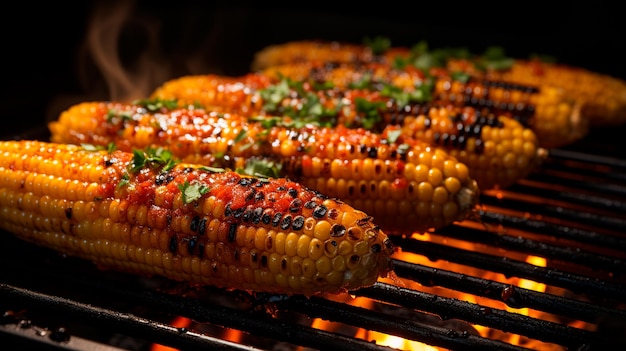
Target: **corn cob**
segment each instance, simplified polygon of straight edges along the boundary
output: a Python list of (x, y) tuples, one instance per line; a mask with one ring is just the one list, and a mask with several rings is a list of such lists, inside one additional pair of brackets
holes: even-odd
[(177, 108), (170, 110), (162, 109), (155, 113), (135, 104), (123, 104), (108, 102), (86, 102), (72, 107), (62, 113), (59, 119), (50, 123), (51, 139), (56, 142), (106, 145), (113, 142), (124, 151), (134, 147), (168, 147), (174, 156), (188, 162), (232, 168), (232, 161), (241, 166), (241, 158), (251, 163), (258, 159), (274, 163), (273, 172), (302, 183), (329, 196), (339, 198), (372, 216), (387, 233), (418, 231), (441, 227), (466, 218), (474, 209), (478, 198), (478, 189), (466, 166), (444, 151), (410, 138), (398, 138), (392, 143), (388, 137), (362, 129), (327, 128), (308, 125), (300, 127), (290, 126), (288, 119), (271, 118), (255, 121), (233, 114), (208, 113), (200, 109)]
[(626, 81), (612, 76), (569, 65), (543, 61), (536, 58), (526, 59), (505, 57), (502, 51), (497, 48), (490, 48), (482, 55), (475, 55), (462, 48), (447, 48), (428, 51), (424, 42), (419, 43), (413, 48), (388, 46), (374, 51), (371, 46), (348, 43), (313, 41), (296, 41), (269, 46), (256, 53), (251, 67), (256, 71), (283, 64), (308, 61), (345, 62), (359, 62), (416, 63), (422, 68), (440, 65), (453, 72), (460, 71), (489, 80), (504, 81), (515, 84), (530, 85), (543, 88), (547, 86), (560, 89), (568, 96), (576, 100), (580, 106), (582, 118), (588, 120), (587, 124), (593, 127), (614, 126), (626, 123)]
[(102, 266), (139, 274), (158, 275), (181, 281), (233, 289), (289, 294), (335, 293), (370, 285), (391, 270), (390, 256), (393, 250), (391, 241), (367, 215), (338, 200), (331, 199), (284, 178), (259, 179), (228, 171), (217, 171), (190, 164), (177, 163), (159, 153), (136, 150), (132, 152), (88, 150), (81, 146), (29, 141), (0, 141), (0, 227), (25, 240), (92, 261)]
[(370, 89), (380, 89), (390, 85), (407, 93), (414, 93), (416, 89), (432, 81), (433, 87), (419, 93), (429, 93), (429, 101), (451, 103), (460, 107), (470, 106), (486, 112), (513, 117), (533, 130), (537, 136), (542, 147), (551, 148), (568, 145), (584, 137), (588, 131), (588, 124), (586, 119), (581, 118), (580, 107), (576, 102), (570, 99), (558, 88), (545, 86), (540, 89), (533, 86), (506, 83), (501, 81), (479, 79), (466, 76), (452, 75), (447, 70), (431, 69), (427, 74), (422, 70), (410, 66), (399, 69), (385, 63), (327, 64), (315, 62), (296, 63), (270, 67), (262, 72), (275, 80), (285, 77), (295, 80), (312, 80), (316, 82), (329, 82), (341, 89), (356, 85)]
[[(264, 100), (265, 93), (260, 90), (248, 89), (247, 94), (236, 94), (232, 100), (223, 95), (209, 94), (207, 86), (212, 85), (214, 90), (221, 92), (232, 90), (230, 86), (239, 84), (218, 76), (195, 76), (183, 77), (165, 84), (156, 95), (165, 98), (175, 98), (187, 103), (194, 101), (227, 111), (241, 114), (246, 113), (253, 116), (268, 114), (283, 115), (289, 113), (295, 116), (303, 115), (309, 117), (308, 121), (327, 122), (332, 125), (347, 125), (351, 127), (364, 127), (381, 133), (389, 124), (401, 126), (400, 131), (406, 135), (441, 147), (470, 168), (471, 175), (480, 189), (505, 188), (528, 175), (545, 159), (547, 151), (539, 142), (536, 133), (507, 115), (508, 110), (492, 109), (502, 113), (496, 117), (471, 107), (459, 107), (451, 97), (444, 97), (436, 103), (426, 102), (416, 103), (411, 101), (399, 102), (406, 90), (395, 85), (397, 92), (389, 96), (375, 90), (349, 88), (351, 83), (364, 81), (368, 71), (375, 77), (388, 77), (392, 84), (402, 85), (407, 75), (419, 76), (420, 72), (390, 70), (374, 64), (372, 70), (358, 70), (340, 66), (343, 74), (338, 74), (335, 81), (334, 69), (327, 74), (318, 70), (311, 70), (310, 77), (316, 81), (310, 84), (323, 84), (331, 77), (332, 86), (339, 85), (338, 89), (309, 91), (295, 89), (287, 90), (282, 81), (276, 85), (268, 85), (264, 90), (274, 89), (282, 94), (274, 93), (271, 101)], [(448, 81), (453, 88), (446, 88), (442, 81), (438, 81), (434, 94), (450, 96), (464, 94), (456, 81)], [(519, 108), (516, 116), (521, 119), (531, 114), (532, 110), (523, 111)], [(496, 86), (488, 93), (479, 93), (496, 95), (502, 92)], [(520, 91), (518, 101), (532, 99)], [(474, 91), (479, 92), (481, 87), (464, 84)], [(306, 75), (293, 74), (296, 81)], [(292, 66), (298, 72), (304, 72), (299, 66)], [(334, 111), (334, 115), (323, 111)], [(240, 104), (231, 105), (234, 100)], [(354, 79), (342, 80), (349, 76)], [(423, 76), (415, 79), (426, 80)]]

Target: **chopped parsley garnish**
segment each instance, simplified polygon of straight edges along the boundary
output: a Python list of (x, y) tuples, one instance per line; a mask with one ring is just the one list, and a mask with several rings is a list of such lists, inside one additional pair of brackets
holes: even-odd
[(151, 99), (139, 99), (132, 102), (134, 105), (138, 105), (144, 107), (151, 112), (156, 112), (162, 109), (172, 110), (178, 108), (178, 103), (176, 99), (168, 99), (155, 98)]
[(190, 183), (187, 181), (185, 181), (184, 184), (179, 184), (178, 187), (181, 191), (183, 203), (188, 204), (199, 199), (203, 195), (207, 193), (210, 189), (206, 186), (198, 182), (193, 181)]
[(514, 59), (506, 56), (503, 47), (492, 46), (492, 47), (487, 48), (483, 55), (475, 62), (475, 66), (479, 69), (486, 70), (486, 69), (499, 70), (503, 70), (510, 69), (514, 63)]
[(282, 164), (265, 158), (261, 159), (253, 158), (246, 161), (244, 168), (237, 168), (237, 173), (258, 177), (267, 178), (279, 178), (281, 175)]
[[(334, 126), (336, 123), (336, 117), (341, 107), (331, 108), (327, 108), (320, 102), (320, 98), (315, 92), (305, 91), (303, 87), (303, 82), (295, 82), (287, 78), (282, 78), (277, 84), (271, 85), (264, 89), (259, 90), (259, 94), (263, 100), (263, 110), (277, 116), (286, 116), (290, 117), (302, 125), (312, 123), (319, 126)], [(302, 102), (299, 106), (284, 106), (281, 104), (283, 100), (292, 96), (296, 96), (300, 98)]]
[(144, 150), (133, 149), (133, 158), (129, 166), (129, 172), (135, 173), (145, 167), (160, 168), (164, 172), (169, 170), (175, 166), (177, 162), (170, 151), (163, 148), (153, 148), (149, 147)]
[(391, 48), (391, 41), (389, 38), (382, 36), (375, 36), (374, 38), (366, 37), (363, 40), (364, 44), (371, 49), (374, 55), (382, 55)]
[(400, 108), (408, 105), (411, 103), (424, 103), (432, 100), (432, 93), (434, 89), (434, 83), (432, 79), (427, 79), (417, 84), (414, 91), (406, 91), (396, 86), (389, 84), (384, 85), (381, 91), (381, 95), (394, 99), (396, 103)]
[(402, 133), (401, 129), (396, 129), (388, 131), (387, 135), (387, 139), (388, 143), (395, 143), (401, 135)]
[(91, 151), (98, 151), (105, 150), (109, 153), (115, 151), (117, 147), (116, 147), (115, 143), (111, 142), (109, 143), (108, 143), (106, 147), (101, 145), (96, 145), (84, 143), (81, 144), (81, 146), (84, 150)]
[(380, 101), (370, 101), (364, 98), (356, 97), (354, 101), (356, 107), (356, 111), (363, 114), (363, 119), (361, 123), (364, 129), (372, 129), (377, 123), (381, 121), (380, 111), (385, 109), (385, 103)]
[(132, 116), (131, 112), (127, 111), (120, 111), (113, 109), (109, 109), (111, 110), (108, 110), (105, 118), (108, 123), (122, 123), (126, 121), (132, 120)]
[(200, 166), (199, 169), (210, 172), (215, 173), (221, 173), (225, 172), (225, 170), (224, 168), (214, 167), (204, 166)]

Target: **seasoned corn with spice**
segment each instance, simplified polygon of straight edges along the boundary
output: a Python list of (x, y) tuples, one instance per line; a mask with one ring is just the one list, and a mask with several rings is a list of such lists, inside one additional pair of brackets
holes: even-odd
[[(259, 90), (247, 89), (248, 98), (235, 95), (242, 105), (222, 105), (222, 109), (241, 114), (247, 113), (251, 116), (267, 115), (274, 116), (286, 116), (304, 122), (335, 126), (364, 127), (380, 134), (387, 127), (400, 126), (391, 135), (402, 134), (441, 147), (470, 168), (470, 174), (480, 189), (505, 188), (525, 177), (545, 160), (547, 151), (534, 129), (523, 125), (519, 120), (533, 119), (534, 105), (530, 104), (532, 92), (517, 91), (517, 96), (505, 99), (516, 100), (517, 104), (503, 102), (506, 95), (500, 87), (486, 88), (476, 83), (462, 83), (450, 80), (438, 80), (431, 91), (417, 90), (414, 84), (412, 92), (403, 86), (403, 82), (420, 80), (426, 84), (426, 78), (417, 70), (398, 71), (379, 65), (366, 65), (373, 70), (356, 69), (341, 65), (338, 72), (332, 68), (310, 69), (309, 79), (300, 80), (308, 74), (284, 74), (292, 81), (269, 75), (275, 83)], [(201, 100), (214, 107), (217, 102), (193, 87), (202, 77), (187, 77), (166, 85), (171, 93), (160, 97), (179, 98), (184, 101)], [(221, 91), (231, 90), (232, 82), (222, 79), (224, 88), (218, 89), (220, 77), (204, 76), (207, 81), (215, 82), (215, 89)], [(498, 107), (493, 100), (464, 97), (465, 94), (480, 95), (497, 95), (504, 107)], [(553, 124), (543, 123), (554, 133), (562, 133), (566, 129)], [(314, 89), (312, 86), (330, 83), (328, 89)], [(433, 101), (418, 93), (441, 96)], [(304, 72), (303, 65), (292, 65), (291, 68)], [(565, 140), (554, 136), (548, 139), (559, 143)], [(493, 102), (489, 105), (479, 102), (484, 100)], [(514, 111), (506, 106), (517, 106)], [(178, 84), (177, 90), (171, 88)]]
[(426, 230), (441, 227), (466, 218), (475, 208), (478, 198), (478, 187), (466, 166), (443, 150), (412, 138), (375, 133), (361, 128), (349, 129), (342, 126), (332, 127), (321, 127), (310, 124), (301, 125), (287, 117), (260, 116), (247, 118), (235, 114), (208, 112), (201, 109), (174, 108), (151, 111), (141, 105), (106, 102), (93, 102), (75, 105), (60, 115), (59, 119), (50, 123), (51, 138), (54, 142), (96, 144), (102, 146), (113, 143), (120, 149), (127, 150), (137, 147), (167, 147), (174, 156), (189, 162), (221, 167), (250, 169), (261, 174), (288, 177), (328, 196), (338, 198), (374, 217), (376, 223), (388, 233)]
[(626, 82), (621, 78), (579, 67), (534, 57), (528, 59), (507, 57), (501, 47), (491, 47), (481, 54), (471, 53), (462, 48), (449, 48), (429, 49), (425, 42), (419, 42), (413, 47), (392, 47), (389, 43), (382, 45), (313, 41), (295, 41), (266, 47), (255, 54), (252, 68), (256, 71), (279, 65), (309, 61), (338, 62), (374, 62), (399, 63), (418, 66), (422, 69), (429, 69), (433, 67), (442, 67), (451, 72), (463, 72), (482, 79), (507, 82), (511, 84), (528, 85), (543, 89), (547, 87), (556, 88), (563, 94), (575, 100), (580, 107), (581, 117), (586, 120), (586, 124), (592, 127), (614, 126), (626, 123)]
[(284, 178), (261, 179), (227, 171), (210, 170), (198, 165), (176, 163), (163, 152), (136, 150), (132, 152), (96, 150), (80, 146), (36, 141), (2, 141), (0, 147), (0, 227), (27, 241), (92, 261), (102, 266), (138, 274), (157, 275), (185, 282), (261, 292), (310, 295), (348, 291), (371, 285), (392, 270), (390, 257), (393, 251), (392, 243), (368, 215), (340, 201), (329, 198)]
[(584, 137), (589, 132), (589, 122), (581, 116), (581, 106), (561, 89), (546, 85), (540, 86), (509, 83), (504, 80), (489, 80), (461, 74), (454, 74), (446, 70), (433, 68), (426, 72), (413, 66), (396, 67), (390, 64), (377, 62), (343, 63), (304, 62), (270, 67), (261, 72), (276, 81), (286, 77), (294, 81), (305, 81), (318, 85), (325, 84), (341, 89), (365, 89), (386, 94), (397, 101), (411, 100), (424, 106), (430, 103), (445, 104), (452, 104), (459, 107), (473, 107), (484, 114), (489, 113), (512, 117), (535, 132), (542, 147), (548, 148), (561, 147), (572, 143)]

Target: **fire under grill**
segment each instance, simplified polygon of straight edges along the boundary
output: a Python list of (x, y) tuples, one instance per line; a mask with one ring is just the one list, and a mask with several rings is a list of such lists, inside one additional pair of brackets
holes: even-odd
[(626, 347), (626, 164), (622, 145), (609, 145), (603, 140), (619, 140), (625, 129), (595, 131), (584, 140), (567, 148), (553, 150), (540, 169), (507, 190), (483, 192), (476, 217), (436, 231), (392, 238), (401, 249), (394, 259), (396, 273), (405, 282), (404, 286), (383, 282), (345, 296), (291, 297), (217, 289), (212, 287), (189, 287), (159, 278), (146, 278), (98, 269), (89, 263), (22, 242), (3, 232), (2, 241), (0, 296), (1, 319), (0, 339), (30, 349), (157, 350), (157, 344), (180, 349), (265, 350), (390, 350), (606, 350)]

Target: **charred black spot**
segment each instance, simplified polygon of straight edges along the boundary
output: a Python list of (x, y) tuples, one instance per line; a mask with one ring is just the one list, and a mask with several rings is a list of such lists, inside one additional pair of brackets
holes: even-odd
[(243, 208), (239, 208), (233, 211), (233, 216), (236, 218), (241, 218), (245, 210), (245, 208), (241, 207)]
[(368, 149), (368, 156), (371, 158), (377, 158), (377, 148), (375, 147), (371, 147), (369, 148)]
[(291, 226), (292, 220), (292, 216), (290, 215), (285, 215), (281, 222), (280, 227), (282, 230), (286, 230)]
[(192, 254), (196, 248), (197, 242), (197, 238), (195, 235), (188, 240), (187, 248), (189, 253)]
[(255, 195), (255, 201), (261, 201), (265, 199), (265, 194), (262, 192), (256, 192)]
[(335, 224), (331, 227), (330, 236), (335, 237), (340, 237), (346, 234), (346, 230), (345, 226), (339, 224)]
[(281, 269), (284, 271), (286, 271), (288, 267), (288, 263), (287, 258), (283, 257), (281, 261)]
[(296, 198), (290, 203), (289, 210), (290, 212), (294, 213), (299, 212), (302, 206), (302, 200), (298, 198)]
[(72, 217), (72, 209), (73, 208), (69, 207), (65, 209), (64, 212), (67, 219), (71, 219)]
[(232, 215), (232, 211), (230, 207), (230, 204), (227, 204), (225, 207), (224, 216), (227, 217), (228, 217)]
[(249, 192), (247, 194), (245, 198), (245, 201), (249, 201), (256, 197), (255, 196), (257, 191), (257, 190), (253, 188), (251, 188)]
[(198, 245), (198, 250), (197, 254), (198, 258), (202, 259), (204, 257), (205, 249), (205, 244), (203, 242), (199, 242)]
[(360, 256), (356, 255), (351, 255), (353, 256), (350, 256), (349, 260), (351, 261), (349, 262), (356, 263), (360, 261)]
[(234, 242), (236, 238), (237, 228), (237, 224), (235, 223), (231, 223), (233, 224), (230, 224), (228, 232), (228, 241), (230, 242)]
[(191, 173), (194, 171), (194, 168), (189, 167), (185, 167), (183, 170), (183, 172), (184, 174)]
[(250, 253), (250, 257), (252, 262), (255, 263), (258, 261), (258, 255), (256, 251), (251, 251)]
[(316, 208), (314, 207), (318, 204), (314, 201), (307, 201), (304, 205), (305, 208), (307, 209), (311, 209)]
[(255, 178), (246, 178), (244, 177), (240, 179), (238, 183), (240, 185), (246, 187), (250, 186), (254, 182), (251, 180)]
[(392, 241), (390, 240), (392, 239), (386, 238), (383, 243), (386, 249), (389, 250), (393, 250), (394, 246)]
[(261, 267), (266, 268), (267, 268), (268, 264), (268, 257), (265, 255), (261, 255)]
[(292, 228), (297, 231), (298, 230), (302, 229), (305, 221), (305, 219), (304, 217), (300, 215), (301, 216), (296, 216), (293, 221)]
[(339, 210), (334, 208), (334, 209), (329, 210), (328, 215), (329, 218), (332, 219), (337, 219), (339, 215)]
[(169, 249), (171, 253), (175, 254), (177, 253), (178, 245), (178, 240), (176, 235), (172, 235), (169, 242)]
[(155, 178), (155, 184), (157, 185), (161, 185), (165, 184), (166, 180), (166, 174), (164, 173), (159, 173)]
[(364, 226), (368, 224), (371, 220), (372, 218), (371, 216), (367, 216), (363, 218), (357, 220), (357, 225), (360, 226)]
[(190, 230), (193, 232), (197, 232), (199, 231), (200, 221), (201, 220), (199, 216), (194, 216), (191, 221), (190, 226)]
[(256, 224), (260, 223), (262, 215), (263, 215), (263, 208), (259, 207), (255, 209), (254, 208), (252, 219), (251, 218), (252, 223)]
[(313, 217), (317, 219), (321, 219), (322, 218), (327, 214), (328, 210), (324, 205), (318, 205), (313, 211)]
[(246, 208), (243, 214), (242, 219), (245, 222), (247, 222), (251, 221), (254, 215), (254, 213), (252, 209), (248, 208)]
[(297, 190), (293, 188), (289, 188), (288, 191), (288, 193), (291, 197), (296, 198), (298, 194), (298, 191)]
[(371, 252), (376, 253), (380, 252), (382, 249), (380, 244), (373, 244), (371, 248)]
[(110, 158), (112, 159), (106, 159), (104, 162), (104, 168), (109, 167), (113, 165), (119, 161), (115, 158)]
[(261, 221), (265, 224), (269, 224), (271, 221), (272, 217), (269, 213), (265, 212), (265, 214), (264, 212), (261, 218)]
[(278, 225), (280, 222), (283, 215), (279, 212), (278, 212), (274, 214), (274, 217), (273, 217), (271, 222), (273, 226), (278, 226)]
[(206, 218), (202, 218), (199, 223), (198, 226), (198, 231), (197, 229), (198, 234), (203, 235), (205, 234), (206, 230), (207, 219)]

